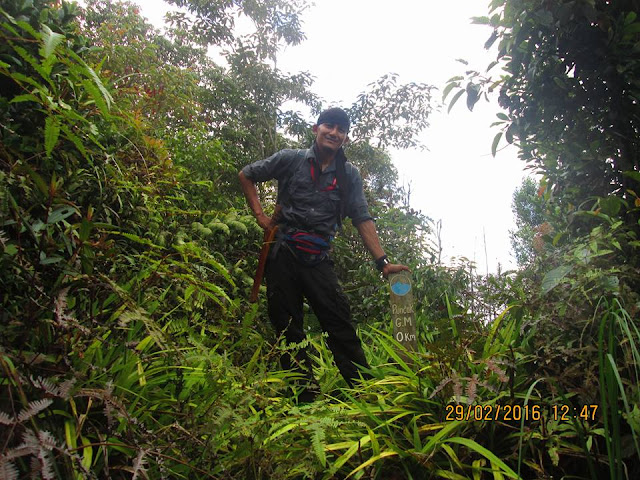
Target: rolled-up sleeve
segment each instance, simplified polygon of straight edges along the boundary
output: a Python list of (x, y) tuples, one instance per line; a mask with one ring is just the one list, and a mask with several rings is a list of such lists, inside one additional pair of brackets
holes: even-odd
[(364, 195), (362, 179), (356, 168), (352, 167), (350, 176), (351, 182), (351, 186), (349, 194), (349, 198), (345, 212), (352, 220), (353, 225), (356, 226), (365, 221), (374, 219), (369, 213), (367, 201)]
[(295, 157), (290, 150), (282, 150), (265, 159), (254, 162), (246, 166), (242, 170), (243, 174), (250, 180), (254, 182), (262, 182), (274, 179), (280, 179), (288, 170), (292, 161)]

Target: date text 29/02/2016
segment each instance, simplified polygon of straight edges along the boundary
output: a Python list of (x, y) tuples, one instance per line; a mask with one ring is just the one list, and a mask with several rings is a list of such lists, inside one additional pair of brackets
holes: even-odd
[(457, 404), (446, 404), (445, 421), (459, 421), (463, 420), (474, 421), (538, 421), (544, 418), (557, 421), (586, 420), (596, 421), (598, 405), (590, 404), (574, 407), (569, 404), (554, 404), (547, 406), (535, 404), (517, 405), (507, 405), (493, 404), (489, 405), (473, 404), (469, 405)]

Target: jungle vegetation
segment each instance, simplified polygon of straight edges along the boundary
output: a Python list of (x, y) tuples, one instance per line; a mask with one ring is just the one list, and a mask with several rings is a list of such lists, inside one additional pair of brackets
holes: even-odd
[[(360, 168), (382, 240), (391, 257), (412, 267), (419, 350), (405, 353), (392, 337), (387, 291), (348, 221), (334, 244), (337, 267), (370, 362), (372, 378), (348, 389), (309, 313), (309, 347), (322, 395), (313, 403), (298, 405), (291, 396), (293, 377), (277, 365), (283, 345), (269, 327), (264, 303), (247, 302), (262, 237), (237, 185), (237, 171), (250, 159), (260, 159), (281, 148), (309, 146), (309, 119), (283, 106), (297, 102), (316, 114), (324, 107), (307, 73), (286, 74), (273, 66), (281, 47), (305, 41), (299, 15), (310, 6), (305, 0), (229, 1), (168, 0), (176, 7), (163, 34), (144, 21), (134, 3), (88, 0), (83, 8), (62, 0), (0, 0), (0, 473), (0, 479), (372, 479), (635, 478), (640, 470), (640, 330), (640, 223), (640, 21), (638, 0), (492, 0), (487, 15), (473, 20), (489, 26), (487, 46), (498, 45), (498, 59), (484, 72), (470, 70), (452, 78), (441, 90), (386, 75), (367, 86), (349, 108), (355, 126), (347, 155)], [(504, 141), (517, 145), (521, 158), (536, 175), (513, 194), (518, 230), (512, 233), (518, 270), (479, 276), (471, 262), (441, 265), (435, 226), (427, 214), (411, 208), (389, 154), (389, 148), (413, 148), (441, 97), (451, 106), (464, 97), (469, 108), (484, 97), (501, 105), (493, 151)], [(240, 37), (233, 28), (239, 14), (247, 17), (256, 29)], [(226, 65), (218, 65), (206, 54), (211, 47), (222, 53)], [(268, 185), (259, 192), (271, 206), (275, 190)]]

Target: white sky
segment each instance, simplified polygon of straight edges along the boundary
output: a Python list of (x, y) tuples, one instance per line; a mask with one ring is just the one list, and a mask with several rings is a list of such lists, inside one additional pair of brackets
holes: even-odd
[[(483, 46), (491, 32), (487, 27), (470, 24), (470, 17), (488, 15), (486, 3), (475, 0), (440, 1), (408, 0), (316, 0), (316, 5), (305, 12), (302, 28), (308, 38), (300, 46), (286, 48), (278, 60), (278, 68), (289, 72), (308, 71), (316, 78), (312, 89), (325, 100), (327, 106), (339, 105), (350, 106), (369, 83), (390, 72), (399, 74), (399, 83), (422, 82), (436, 86), (435, 99), (439, 100), (447, 79), (462, 72), (467, 68), (483, 71), (496, 54), (484, 50)], [(496, 270), (499, 262), (503, 270), (515, 267), (507, 230), (515, 228), (511, 207), (511, 196), (523, 177), (523, 163), (517, 159), (517, 150), (512, 146), (502, 149), (494, 159), (491, 155), (491, 143), (498, 130), (489, 128), (499, 110), (495, 97), (490, 104), (481, 99), (472, 113), (467, 110), (464, 94), (449, 115), (444, 108), (430, 117), (430, 127), (420, 136), (428, 151), (391, 151), (402, 182), (411, 184), (411, 205), (433, 219), (442, 221), (443, 258), (451, 262), (453, 257), (465, 257), (476, 261), (479, 273)], [(161, 25), (166, 6), (156, 0), (137, 0), (144, 15), (154, 24)], [(470, 61), (468, 68), (455, 60), (459, 58)]]

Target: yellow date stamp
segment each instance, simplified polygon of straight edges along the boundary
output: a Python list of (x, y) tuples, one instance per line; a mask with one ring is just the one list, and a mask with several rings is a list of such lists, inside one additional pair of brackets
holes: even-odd
[(484, 405), (478, 404), (467, 405), (450, 403), (445, 406), (445, 421), (497, 421), (501, 422), (520, 421), (539, 421), (545, 419), (557, 421), (584, 420), (595, 420), (598, 410), (598, 405), (590, 404), (576, 407), (566, 404), (555, 404), (545, 407), (538, 404), (511, 405), (489, 404)]

